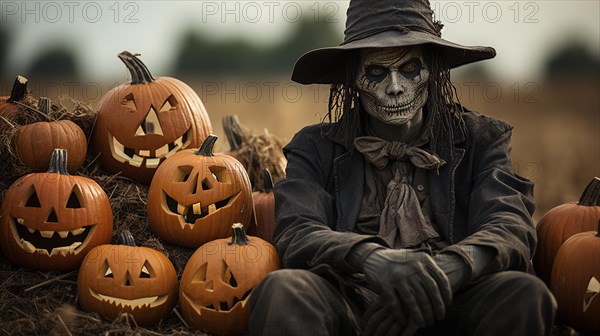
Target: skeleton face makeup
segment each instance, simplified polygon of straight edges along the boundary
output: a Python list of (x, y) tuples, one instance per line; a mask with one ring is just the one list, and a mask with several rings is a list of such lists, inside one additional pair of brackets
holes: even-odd
[(428, 99), (428, 91), (429, 71), (425, 64), (421, 47), (410, 47), (402, 48), (369, 49), (362, 51), (356, 85), (359, 92), (362, 104), (368, 114), (386, 124), (393, 125), (404, 125), (414, 120), (420, 119), (422, 115), (422, 108)]

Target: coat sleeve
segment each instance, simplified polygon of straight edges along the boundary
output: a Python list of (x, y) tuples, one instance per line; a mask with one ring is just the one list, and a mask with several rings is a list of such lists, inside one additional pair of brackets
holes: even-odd
[[(481, 275), (507, 270), (516, 270), (527, 271), (531, 265), (530, 260), (534, 252), (537, 241), (536, 233), (531, 216), (535, 208), (533, 196), (533, 183), (513, 172), (510, 156), (512, 128), (503, 122), (492, 120), (484, 127), (478, 127), (473, 134), (471, 146), (472, 187), (469, 199), (468, 223), (455, 223), (455, 225), (468, 225), (468, 236), (456, 244), (447, 247), (444, 251), (458, 253), (472, 267), (476, 274)], [(485, 265), (477, 265), (477, 260), (482, 260), (473, 255), (483, 251), (491, 258), (485, 258)]]
[(345, 259), (354, 245), (364, 242), (381, 242), (379, 238), (371, 236), (360, 235), (353, 232), (339, 232), (334, 230), (335, 224), (335, 198), (327, 190), (333, 158), (333, 144), (319, 135), (316, 130), (308, 131), (306, 129), (299, 132), (284, 150), (288, 161), (285, 179), (277, 183), (274, 189), (275, 201), (276, 226), (274, 234), (274, 241), (279, 253), (283, 267), (309, 269), (325, 264), (330, 266), (340, 273), (354, 273), (354, 269)]

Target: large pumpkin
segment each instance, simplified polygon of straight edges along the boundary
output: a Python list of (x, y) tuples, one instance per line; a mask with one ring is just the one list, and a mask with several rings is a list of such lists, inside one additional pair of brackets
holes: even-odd
[(268, 169), (264, 169), (263, 174), (264, 186), (263, 191), (257, 191), (252, 193), (256, 225), (257, 235), (263, 239), (271, 243), (273, 242), (273, 234), (275, 227), (275, 221), (273, 183), (271, 175)]
[(577, 203), (573, 202), (560, 205), (547, 212), (540, 220), (536, 227), (538, 238), (538, 243), (533, 262), (536, 273), (542, 279), (550, 286), (550, 281), (554, 259), (560, 247), (568, 238), (577, 233), (595, 230), (597, 224), (600, 219), (600, 178), (596, 177), (588, 184)]
[(247, 326), (249, 318), (248, 299), (252, 291), (269, 272), (279, 269), (279, 259), (275, 248), (267, 242), (257, 237), (246, 236), (242, 224), (233, 224), (233, 237), (229, 239), (221, 239), (210, 242), (199, 248), (190, 258), (186, 266), (181, 279), (179, 293), (179, 299), (183, 315), (186, 321), (197, 328), (202, 329), (213, 335), (242, 335), (247, 333)]
[(551, 289), (558, 303), (558, 315), (560, 320), (570, 325), (579, 331), (595, 334), (600, 334), (600, 221), (596, 231), (593, 231), (575, 234), (566, 241), (560, 248), (556, 256), (552, 272)]
[(27, 93), (27, 78), (21, 76), (17, 76), (13, 85), (10, 96), (4, 96), (0, 97), (0, 116), (7, 118), (9, 118), (17, 111), (19, 107), (18, 103), (23, 100)]
[(148, 222), (155, 233), (174, 245), (196, 248), (209, 241), (229, 236), (231, 223), (239, 222), (249, 226), (252, 219), (252, 205), (251, 186), (247, 175), (240, 162), (230, 156), (222, 154), (213, 154), (213, 147), (218, 137), (210, 134), (198, 150), (188, 149), (177, 153), (163, 163), (157, 171), (150, 186), (148, 196)]
[(134, 55), (128, 52), (122, 52), (117, 56), (124, 62), (132, 77), (131, 83), (121, 85), (108, 92), (102, 99), (98, 106), (98, 116), (93, 134), (93, 149), (100, 154), (100, 164), (107, 171), (113, 173), (122, 172), (123, 175), (148, 184), (160, 163), (178, 151), (188, 147), (197, 148), (212, 130), (210, 121), (202, 102), (196, 93), (184, 83), (176, 79), (168, 77), (153, 78), (146, 66)]
[(137, 324), (144, 326), (151, 326), (157, 323), (171, 312), (176, 302), (178, 285), (176, 272), (174, 267), (170, 261), (163, 253), (149, 248), (136, 246), (129, 231), (124, 231), (122, 235), (123, 244), (119, 245), (102, 245), (91, 250), (81, 264), (78, 277), (78, 300), (84, 311), (95, 312), (104, 317), (115, 320), (123, 311), (133, 316)]
[[(86, 156), (87, 146), (86, 136), (80, 127), (70, 120), (60, 120), (56, 121), (40, 122), (23, 125), (18, 132), (16, 136), (16, 148), (19, 159), (28, 167), (37, 172), (42, 172), (46, 170), (53, 152), (55, 148), (63, 148), (67, 150), (69, 154), (69, 159), (67, 167), (69, 172), (76, 172), (81, 166)], [(39, 99), (39, 110), (44, 114), (48, 114), (52, 105), (50, 99), (43, 97)]]
[(50, 166), (47, 173), (34, 173), (21, 177), (8, 189), (2, 204), (0, 227), (0, 245), (4, 254), (8, 260), (17, 265), (29, 268), (47, 270), (70, 270), (77, 269), (84, 257), (93, 247), (109, 242), (112, 236), (113, 220), (110, 204), (108, 198), (101, 187), (94, 181), (85, 177), (69, 175), (66, 169), (67, 163), (67, 152), (63, 149), (55, 149)]

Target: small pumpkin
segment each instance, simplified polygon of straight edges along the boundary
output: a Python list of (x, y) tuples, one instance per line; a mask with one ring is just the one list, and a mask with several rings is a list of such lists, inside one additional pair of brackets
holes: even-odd
[(135, 55), (125, 51), (118, 55), (131, 74), (132, 81), (114, 88), (105, 94), (98, 106), (98, 115), (93, 134), (93, 148), (99, 155), (99, 161), (103, 169), (111, 173), (118, 173), (146, 184), (150, 183), (155, 172), (160, 163), (180, 150), (186, 148), (197, 148), (212, 130), (211, 124), (203, 103), (195, 92), (186, 84), (176, 79), (168, 77), (154, 78), (143, 62)]
[(552, 269), (555, 257), (560, 247), (568, 238), (577, 233), (594, 230), (600, 217), (600, 178), (595, 177), (587, 186), (581, 196), (579, 202), (572, 202), (560, 205), (547, 212), (541, 219), (536, 227), (538, 239), (538, 245), (533, 260), (534, 268), (538, 276), (549, 285), (552, 273)]
[(4, 96), (0, 97), (0, 116), (7, 118), (9, 118), (17, 111), (19, 107), (18, 103), (23, 100), (27, 93), (27, 85), (28, 79), (22, 76), (17, 76), (13, 85), (10, 96)]
[(551, 288), (558, 304), (558, 316), (560, 320), (581, 332), (600, 334), (600, 220), (596, 231), (579, 233), (572, 236), (561, 246), (556, 256), (552, 272)]
[(0, 226), (0, 245), (6, 258), (15, 265), (39, 270), (73, 270), (78, 268), (85, 255), (94, 247), (109, 242), (112, 236), (113, 222), (112, 212), (108, 198), (101, 187), (94, 181), (85, 177), (69, 175), (67, 171), (67, 150), (57, 148), (53, 153), (49, 169), (46, 173), (32, 173), (22, 177), (13, 183), (6, 193), (2, 204)]
[(249, 225), (252, 219), (252, 204), (251, 187), (247, 174), (239, 161), (225, 154), (213, 154), (213, 148), (218, 136), (209, 135), (198, 150), (188, 149), (175, 154), (163, 163), (156, 172), (149, 189), (147, 205), (148, 222), (154, 233), (173, 244), (186, 247), (195, 248), (209, 241), (229, 236), (230, 224), (237, 222)]
[(138, 325), (151, 326), (157, 323), (171, 312), (176, 302), (178, 285), (176, 271), (170, 260), (162, 253), (150, 248), (136, 246), (130, 231), (123, 231), (121, 237), (122, 245), (101, 245), (91, 250), (81, 264), (78, 277), (78, 299), (83, 310), (97, 313), (105, 318), (114, 319), (124, 312), (132, 315)]
[[(39, 122), (23, 125), (19, 130), (16, 136), (16, 145), (17, 155), (24, 165), (37, 172), (44, 172), (47, 168), (51, 157), (55, 148), (63, 148), (67, 150), (69, 154), (69, 160), (67, 168), (69, 172), (76, 172), (81, 166), (86, 156), (87, 144), (86, 136), (80, 127), (70, 120), (59, 120), (57, 121)], [(48, 115), (52, 105), (49, 98), (42, 97), (39, 101), (39, 109), (42, 114)]]
[(253, 199), (254, 209), (257, 231), (258, 236), (271, 243), (273, 242), (273, 234), (275, 227), (275, 219), (274, 206), (275, 206), (273, 190), (273, 181), (270, 173), (268, 169), (264, 169), (263, 172), (264, 187), (262, 192), (258, 191), (252, 193)]
[(233, 235), (231, 239), (221, 239), (210, 242), (200, 247), (190, 258), (185, 268), (180, 282), (179, 297), (182, 313), (185, 320), (197, 328), (206, 330), (209, 334), (220, 335), (242, 335), (247, 333), (247, 326), (249, 318), (248, 299), (252, 291), (268, 273), (280, 268), (278, 255), (275, 248), (269, 243), (257, 237), (246, 236), (242, 225), (238, 223), (232, 225)]

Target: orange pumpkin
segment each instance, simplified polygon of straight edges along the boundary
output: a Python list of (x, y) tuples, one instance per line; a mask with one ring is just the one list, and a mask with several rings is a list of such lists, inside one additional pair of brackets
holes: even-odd
[(230, 156), (222, 154), (213, 154), (213, 147), (218, 137), (210, 134), (198, 150), (187, 149), (175, 154), (161, 165), (155, 175), (149, 189), (147, 206), (148, 222), (155, 233), (172, 244), (195, 248), (209, 241), (229, 236), (230, 224), (237, 222), (249, 225), (252, 219), (252, 201), (250, 181), (240, 162)]
[(129, 231), (124, 231), (122, 235), (123, 245), (102, 245), (91, 250), (81, 264), (78, 277), (78, 300), (84, 311), (95, 312), (104, 317), (114, 319), (124, 312), (132, 315), (138, 325), (151, 326), (157, 323), (171, 312), (176, 302), (178, 285), (176, 272), (174, 267), (170, 261), (163, 253), (149, 248), (136, 246)]
[(570, 237), (575, 234), (596, 229), (596, 225), (600, 219), (600, 178), (596, 177), (588, 184), (577, 203), (573, 202), (560, 205), (547, 212), (541, 219), (536, 227), (538, 238), (538, 243), (533, 262), (536, 273), (542, 279), (549, 285), (555, 256), (562, 244)]
[(19, 107), (18, 102), (21, 102), (27, 93), (27, 78), (21, 76), (17, 76), (14, 83), (10, 96), (4, 96), (0, 97), (0, 116), (4, 117), (9, 118), (16, 112)]
[(275, 222), (273, 184), (271, 175), (268, 169), (263, 169), (263, 175), (264, 185), (263, 192), (253, 192), (253, 198), (254, 210), (258, 235), (261, 238), (271, 243), (273, 242), (273, 234), (275, 227)]
[(234, 236), (230, 239), (221, 239), (210, 242), (200, 247), (190, 258), (186, 266), (181, 279), (179, 293), (179, 298), (183, 316), (187, 322), (214, 335), (242, 335), (247, 333), (247, 326), (249, 318), (248, 299), (252, 291), (268, 273), (280, 268), (278, 255), (275, 248), (267, 242), (257, 237), (246, 236), (242, 225), (238, 223), (232, 226)]
[(585, 332), (593, 334), (600, 334), (600, 220), (596, 231), (578, 233), (569, 238), (560, 248), (556, 256), (552, 272), (551, 288), (558, 304), (558, 316), (560, 320), (581, 332)]
[[(46, 170), (53, 152), (55, 148), (63, 148), (67, 150), (69, 154), (69, 160), (67, 168), (69, 172), (76, 172), (81, 166), (86, 156), (87, 146), (86, 136), (80, 127), (70, 120), (57, 120), (59, 121), (39, 122), (23, 125), (16, 135), (16, 148), (19, 159), (28, 167), (37, 172), (42, 172)], [(50, 111), (51, 105), (50, 99), (43, 97), (39, 100), (39, 111), (46, 114)]]
[(93, 247), (109, 242), (112, 236), (113, 220), (110, 204), (108, 198), (101, 187), (94, 181), (85, 177), (68, 175), (67, 169), (67, 152), (63, 149), (55, 149), (50, 166), (47, 173), (34, 173), (21, 177), (8, 189), (2, 204), (0, 227), (0, 245), (4, 254), (10, 262), (23, 267), (45, 270), (70, 270), (77, 269), (84, 257)]
[(102, 99), (98, 106), (98, 115), (93, 134), (93, 149), (100, 154), (99, 160), (102, 168), (111, 173), (122, 172), (123, 175), (144, 183), (149, 184), (160, 163), (180, 150), (186, 148), (197, 148), (212, 130), (210, 121), (202, 102), (196, 93), (184, 83), (174, 78), (164, 77), (154, 78), (144, 64), (134, 55), (128, 52), (122, 52), (117, 56), (124, 62), (132, 77), (131, 83), (121, 85), (108, 92)]

